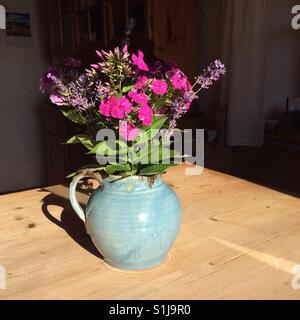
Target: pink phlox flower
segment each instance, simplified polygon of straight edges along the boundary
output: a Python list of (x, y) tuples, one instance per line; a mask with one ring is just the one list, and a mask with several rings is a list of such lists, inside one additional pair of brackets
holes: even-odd
[(122, 97), (118, 99), (117, 97), (113, 96), (112, 96), (109, 101), (109, 102), (111, 109), (111, 116), (118, 119), (124, 119), (125, 115), (130, 112), (132, 106), (131, 104), (126, 97)]
[(135, 103), (140, 104), (146, 104), (148, 103), (148, 99), (147, 95), (143, 92), (138, 93), (135, 91), (130, 91), (128, 95)]
[(110, 110), (110, 113), (113, 118), (118, 119), (124, 119), (125, 115), (125, 113), (122, 109), (115, 105), (113, 105)]
[(143, 61), (144, 56), (143, 52), (139, 51), (138, 52), (138, 56), (137, 56), (134, 54), (132, 54), (132, 60), (135, 65), (141, 70), (146, 71), (150, 70), (149, 69), (147, 65), (144, 61), (144, 59)]
[(101, 114), (107, 117), (111, 116), (110, 115), (110, 106), (107, 102), (106, 100), (104, 103), (103, 101), (100, 105), (99, 110)]
[(140, 78), (139, 76), (137, 83), (136, 81), (135, 88), (138, 89), (142, 89), (148, 79), (146, 76), (141, 76)]
[(188, 83), (187, 78), (182, 72), (178, 71), (171, 77), (171, 81), (174, 88), (177, 89), (184, 89), (186, 90), (188, 86)]
[(152, 124), (153, 116), (153, 112), (151, 108), (146, 104), (141, 106), (138, 112), (138, 117), (141, 122), (142, 120), (142, 124), (145, 126), (151, 125)]
[(119, 100), (119, 107), (124, 110), (125, 113), (129, 113), (131, 111), (132, 107), (132, 105), (129, 100), (125, 97), (121, 97)]
[(122, 121), (119, 128), (119, 135), (124, 139), (127, 141), (134, 141), (140, 134), (140, 130), (132, 124), (125, 121)]
[(112, 116), (113, 118), (120, 119), (124, 119), (125, 116), (131, 111), (132, 107), (132, 105), (129, 100), (125, 97), (118, 98), (112, 95), (109, 99), (101, 104), (99, 110), (101, 114), (108, 117), (108, 116)]
[(153, 81), (152, 85), (152, 89), (155, 94), (163, 94), (167, 93), (167, 85), (164, 81), (160, 80), (157, 80)]

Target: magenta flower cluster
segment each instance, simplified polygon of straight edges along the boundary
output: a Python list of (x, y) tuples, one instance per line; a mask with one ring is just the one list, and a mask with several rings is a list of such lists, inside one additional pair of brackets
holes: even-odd
[(202, 75), (196, 78), (196, 82), (192, 86), (183, 71), (173, 64), (160, 61), (146, 64), (142, 50), (130, 55), (126, 46), (121, 49), (117, 48), (110, 52), (96, 51), (100, 61), (91, 65), (89, 70), (81, 71), (81, 61), (73, 58), (66, 59), (63, 68), (52, 68), (43, 74), (40, 81), (40, 89), (43, 93), (49, 89), (51, 102), (63, 108), (67, 112), (71, 112), (72, 116), (76, 113), (92, 133), (103, 128), (112, 128), (118, 131), (121, 137), (128, 141), (134, 141), (139, 135), (141, 130), (152, 125), (154, 118), (163, 116), (167, 118), (165, 126), (172, 130), (177, 124), (177, 120), (187, 112), (201, 89), (208, 88), (225, 73), (225, 67), (218, 59), (208, 67)]
[(100, 104), (99, 110), (102, 115), (106, 117), (112, 117), (115, 119), (119, 119), (121, 120), (125, 118), (132, 109), (132, 105), (129, 100), (125, 97), (118, 98), (115, 96), (111, 96)]

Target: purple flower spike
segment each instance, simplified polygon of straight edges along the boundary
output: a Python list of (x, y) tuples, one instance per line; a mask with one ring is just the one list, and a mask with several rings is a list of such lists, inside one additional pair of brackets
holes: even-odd
[(215, 60), (214, 62), (210, 64), (203, 74), (196, 78), (196, 80), (199, 84), (202, 89), (209, 89), (209, 88), (214, 82), (219, 80), (221, 76), (225, 74), (226, 73), (226, 69), (224, 64), (219, 60)]

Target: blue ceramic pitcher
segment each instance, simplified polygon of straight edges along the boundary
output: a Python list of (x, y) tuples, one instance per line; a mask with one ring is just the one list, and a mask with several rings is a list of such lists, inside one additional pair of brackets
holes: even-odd
[(174, 191), (164, 183), (161, 177), (156, 178), (151, 186), (149, 183), (149, 179), (145, 177), (133, 176), (121, 179), (117, 177), (110, 177), (103, 180), (97, 175), (100, 187), (94, 191), (87, 204), (85, 213), (77, 201), (75, 192), (78, 182), (87, 176), (80, 175), (75, 177), (70, 186), (69, 192), (71, 204), (81, 220), (85, 223), (87, 232), (91, 237), (94, 244), (104, 258), (105, 262), (114, 267), (121, 269), (138, 270), (150, 268), (158, 265), (165, 260), (168, 252), (176, 238), (180, 226), (181, 218), (180, 202)]

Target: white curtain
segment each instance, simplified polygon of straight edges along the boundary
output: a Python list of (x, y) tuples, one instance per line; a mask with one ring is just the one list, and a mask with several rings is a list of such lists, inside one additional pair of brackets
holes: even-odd
[(224, 39), (223, 48), (224, 58), (228, 71), (227, 77), (222, 89), (222, 105), (227, 108), (227, 144), (231, 146), (262, 146), (264, 137), (264, 84), (265, 62), (267, 47), (267, 0), (223, 0), (224, 24)]

